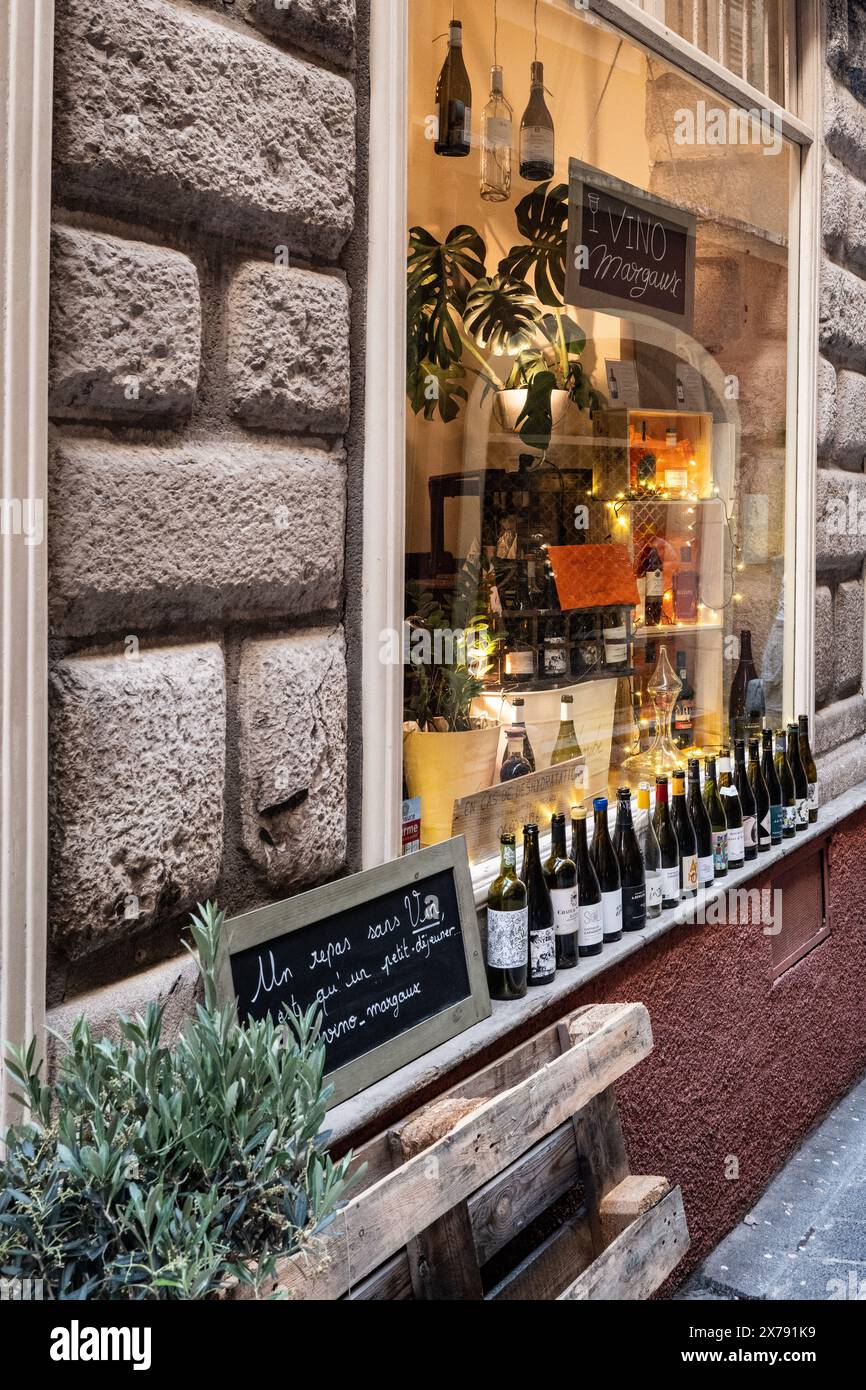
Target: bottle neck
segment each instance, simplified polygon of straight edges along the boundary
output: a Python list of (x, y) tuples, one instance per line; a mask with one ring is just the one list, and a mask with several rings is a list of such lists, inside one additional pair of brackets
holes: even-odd
[(453, 49), (462, 49), (463, 43), (462, 26), (453, 22), (449, 26), (449, 47)]
[(657, 807), (662, 806), (666, 807), (668, 803), (668, 787), (667, 783), (656, 783), (656, 803)]
[(551, 828), (551, 849), (554, 856), (560, 858), (567, 858), (566, 845), (566, 834), (565, 819), (560, 820), (553, 820)]
[(540, 866), (539, 845), (538, 834), (537, 832), (530, 834), (524, 833), (524, 860), (527, 871)]
[(505, 842), (501, 842), (500, 859), (500, 871), (503, 876), (507, 873), (514, 874), (516, 871), (516, 844), (513, 842)]
[(632, 828), (632, 815), (630, 799), (618, 799), (617, 808), (617, 825), (625, 830)]
[(539, 90), (543, 90), (544, 84), (543, 64), (539, 62), (533, 62), (531, 65), (531, 90), (535, 91)]
[(572, 721), (573, 707), (571, 703), (563, 701), (561, 702), (560, 713), (561, 723), (571, 723)]
[(742, 663), (751, 663), (753, 659), (752, 656), (751, 633), (745, 630), (741, 632), (740, 641), (740, 659)]
[(491, 81), (490, 90), (492, 96), (503, 96), (503, 75), (501, 67), (493, 67), (491, 70)]

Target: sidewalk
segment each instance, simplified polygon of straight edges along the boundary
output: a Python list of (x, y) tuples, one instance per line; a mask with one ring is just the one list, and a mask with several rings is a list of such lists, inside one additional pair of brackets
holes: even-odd
[(716, 1248), (674, 1298), (678, 1299), (757, 1300), (795, 1299), (799, 1300), (866, 1299), (866, 1076), (837, 1105), (776, 1176), (751, 1212)]

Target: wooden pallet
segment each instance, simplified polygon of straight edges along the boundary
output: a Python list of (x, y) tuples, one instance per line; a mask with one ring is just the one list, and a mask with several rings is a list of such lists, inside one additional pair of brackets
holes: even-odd
[[(649, 1015), (641, 1003), (587, 1006), (544, 1031), (362, 1147), (355, 1160), (367, 1166), (348, 1202), (306, 1252), (281, 1261), (274, 1284), (298, 1299), (417, 1300), (645, 1299), (657, 1289), (682, 1259), (689, 1241), (681, 1194), (663, 1178), (629, 1175), (613, 1084), (653, 1049)], [(249, 1296), (239, 1286), (229, 1296)]]

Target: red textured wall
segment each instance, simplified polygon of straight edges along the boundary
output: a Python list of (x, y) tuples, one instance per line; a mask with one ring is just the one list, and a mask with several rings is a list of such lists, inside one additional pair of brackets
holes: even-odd
[[(866, 1068), (866, 813), (858, 813), (833, 835), (830, 868), (831, 935), (772, 984), (770, 980), (771, 942), (759, 925), (695, 926), (676, 929), (585, 989), (578, 1003), (641, 1000), (651, 1013), (655, 1051), (617, 1086), (632, 1172), (666, 1175), (682, 1188), (692, 1242), (691, 1253), (678, 1272), (678, 1282), (752, 1206), (766, 1184), (811, 1127)], [(739, 1161), (739, 1178), (727, 1179), (724, 1168), (729, 1154)], [(748, 886), (771, 886), (772, 877), (764, 876)]]

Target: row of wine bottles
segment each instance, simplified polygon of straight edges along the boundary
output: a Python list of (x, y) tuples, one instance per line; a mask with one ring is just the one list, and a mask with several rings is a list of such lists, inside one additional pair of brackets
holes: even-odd
[(734, 870), (818, 820), (817, 775), (809, 744), (806, 716), (778, 733), (774, 751), (772, 731), (750, 741), (748, 765), (743, 740), (736, 741), (733, 762), (727, 754), (706, 759), (703, 786), (697, 757), (688, 762), (688, 794), (685, 770), (674, 770), (672, 802), (667, 775), (656, 776), (655, 809), (650, 815), (650, 789), (644, 782), (637, 793), (638, 826), (633, 825), (630, 788), (619, 788), (614, 836), (609, 835), (607, 798), (595, 798), (593, 843), (588, 844), (585, 807), (572, 807), (570, 856), (566, 848), (566, 816), (559, 812), (552, 817), (550, 856), (541, 861), (538, 824), (524, 825), (522, 875), (517, 874), (515, 835), (502, 834), (500, 870), (488, 893), (487, 971), (491, 998), (510, 1001), (525, 996), (528, 986), (550, 984), (558, 970), (573, 968), (581, 957), (596, 955), (626, 932), (642, 931), (646, 922)]
[[(437, 83), (436, 94), (438, 127), (434, 148), (437, 156), (464, 157), (470, 155), (472, 135), (472, 98), (471, 87), (462, 52), (463, 40), (461, 20), (452, 20), (449, 29), (449, 48)], [(502, 70), (498, 65), (492, 68), (490, 97), (482, 117), (482, 196), (491, 201), (505, 201), (511, 190), (512, 108), (504, 96)], [(520, 126), (519, 165), (521, 177), (528, 181), (538, 182), (553, 178), (555, 143), (554, 124), (545, 100), (543, 63), (532, 61), (530, 95)]]

